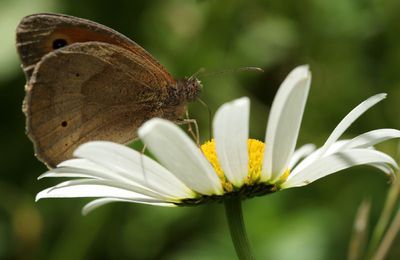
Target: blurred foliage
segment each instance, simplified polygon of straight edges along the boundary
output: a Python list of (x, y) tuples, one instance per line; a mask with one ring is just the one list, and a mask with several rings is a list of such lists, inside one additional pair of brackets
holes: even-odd
[[(202, 97), (214, 111), (222, 103), (244, 95), (251, 97), (251, 135), (263, 141), (268, 109), (279, 85), (289, 71), (297, 65), (309, 63), (313, 74), (313, 82), (300, 135), (299, 145), (309, 142), (321, 145), (342, 117), (361, 101), (376, 93), (388, 92), (388, 98), (363, 116), (344, 134), (348, 137), (373, 129), (386, 127), (400, 128), (399, 112), (400, 90), (400, 25), (399, 20), (400, 0), (281, 1), (277, 0), (254, 1), (178, 0), (133, 1), (125, 0), (102, 1), (88, 0), (79, 1), (65, 0), (0, 0), (0, 107), (3, 119), (0, 130), (0, 142), (3, 147), (0, 158), (1, 171), (0, 184), (0, 259), (235, 259), (234, 253), (221, 204), (192, 208), (162, 208), (122, 203), (104, 206), (85, 217), (81, 216), (80, 209), (87, 200), (76, 199), (33, 201), (37, 192), (57, 182), (57, 180), (35, 180), (47, 168), (34, 158), (32, 145), (24, 133), (25, 120), (20, 108), (24, 94), (24, 79), (14, 47), (14, 30), (19, 20), (25, 15), (37, 12), (60, 12), (93, 20), (113, 28), (132, 38), (156, 57), (177, 78), (190, 75), (202, 67), (210, 71), (256, 65), (265, 69), (265, 73), (245, 72), (202, 78), (204, 85)], [(250, 238), (258, 259), (345, 259), (351, 234), (353, 218), (362, 199), (367, 196), (372, 199), (371, 222), (376, 224), (388, 186), (386, 177), (373, 168), (358, 167), (321, 180), (308, 186), (246, 201), (244, 205), (244, 214)], [(202, 139), (207, 138), (209, 120), (206, 110), (197, 102), (190, 105), (191, 116), (199, 121)], [(396, 157), (396, 142), (392, 141), (379, 146), (383, 150)], [(400, 259), (399, 238), (387, 259)]]

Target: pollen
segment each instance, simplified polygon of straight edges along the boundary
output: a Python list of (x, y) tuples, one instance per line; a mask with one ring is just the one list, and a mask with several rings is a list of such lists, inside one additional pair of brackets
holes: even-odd
[(265, 145), (264, 143), (258, 140), (254, 139), (248, 139), (248, 151), (249, 157), (248, 170), (248, 174), (246, 182), (246, 184), (250, 185), (256, 182), (260, 179), (261, 175), (262, 165), (264, 155), (264, 151)]
[(201, 146), (201, 149), (208, 161), (209, 161), (216, 172), (220, 180), (225, 191), (228, 192), (233, 191), (233, 185), (227, 180), (218, 160), (216, 152), (215, 141), (213, 138), (211, 141), (208, 141)]
[[(248, 165), (248, 174), (244, 184), (248, 185), (252, 185), (258, 182), (260, 178), (261, 174), (264, 151), (265, 144), (259, 140), (253, 139), (248, 139), (247, 145), (248, 149), (249, 160)], [(218, 160), (215, 145), (215, 140), (213, 139), (205, 143), (201, 147), (202, 151), (215, 170), (226, 192), (230, 192), (234, 190), (233, 185), (227, 180)]]

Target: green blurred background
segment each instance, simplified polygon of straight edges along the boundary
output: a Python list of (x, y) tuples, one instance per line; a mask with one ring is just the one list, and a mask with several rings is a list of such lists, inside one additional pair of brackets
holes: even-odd
[[(214, 111), (221, 103), (246, 95), (252, 99), (251, 136), (263, 140), (268, 111), (275, 92), (287, 73), (297, 65), (309, 63), (314, 76), (298, 145), (311, 142), (321, 145), (342, 117), (365, 98), (380, 92), (388, 92), (388, 98), (363, 116), (344, 135), (348, 137), (377, 128), (400, 128), (399, 110), (400, 94), (400, 0), (347, 0), (327, 1), (321, 0), (291, 1), (271, 0), (267, 1), (177, 0), (142, 1), (118, 0), (107, 1), (89, 0), (80, 1), (62, 0), (0, 0), (0, 109), (2, 117), (0, 132), (0, 142), (3, 148), (0, 153), (0, 259), (236, 259), (225, 220), (223, 206), (218, 204), (192, 208), (163, 208), (123, 203), (104, 206), (85, 217), (81, 216), (80, 209), (89, 200), (83, 199), (57, 199), (34, 202), (35, 194), (60, 180), (35, 180), (47, 168), (33, 157), (33, 146), (24, 133), (25, 118), (21, 110), (25, 80), (14, 48), (15, 28), (22, 17), (35, 12), (60, 12), (93, 20), (113, 28), (133, 39), (149, 51), (177, 78), (191, 75), (202, 67), (210, 71), (256, 65), (265, 69), (265, 73), (245, 72), (203, 78), (204, 90), (201, 96)], [(345, 259), (355, 213), (363, 198), (368, 197), (372, 202), (371, 224), (376, 223), (388, 188), (388, 179), (376, 170), (368, 167), (358, 167), (323, 179), (304, 188), (293, 189), (249, 200), (244, 203), (244, 213), (249, 235), (258, 259)], [(207, 137), (208, 122), (207, 111), (197, 102), (190, 106), (191, 116), (199, 121), (203, 139)], [(399, 160), (396, 141), (389, 141), (379, 147)], [(400, 259), (399, 239), (387, 259)]]

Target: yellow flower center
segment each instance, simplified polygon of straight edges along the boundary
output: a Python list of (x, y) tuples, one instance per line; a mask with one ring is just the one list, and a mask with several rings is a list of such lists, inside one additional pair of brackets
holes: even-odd
[(260, 181), (261, 179), (262, 165), (264, 157), (265, 144), (263, 142), (253, 139), (248, 139), (247, 143), (248, 153), (248, 164), (247, 175), (242, 186), (234, 186), (226, 177), (217, 157), (215, 141), (213, 138), (211, 141), (208, 141), (201, 146), (201, 150), (216, 172), (220, 180), (224, 190), (224, 195), (203, 195), (199, 194), (199, 196), (195, 198), (181, 200), (177, 205), (182, 206), (194, 206), (215, 201), (223, 201), (226, 197), (239, 196), (243, 199), (269, 194), (280, 190), (280, 185), (286, 180), (290, 173), (290, 169), (288, 169), (276, 180), (266, 180)]
[[(247, 145), (248, 149), (249, 160), (248, 165), (248, 174), (246, 179), (245, 184), (250, 186), (258, 182), (260, 178), (261, 174), (264, 152), (265, 144), (259, 140), (253, 139), (248, 139)], [(204, 154), (215, 170), (217, 174), (220, 179), (225, 191), (229, 192), (234, 190), (233, 186), (226, 178), (224, 172), (221, 167), (217, 157), (215, 145), (215, 140), (213, 139), (205, 143), (201, 147), (201, 149)], [(288, 171), (281, 177), (287, 178), (289, 171)]]

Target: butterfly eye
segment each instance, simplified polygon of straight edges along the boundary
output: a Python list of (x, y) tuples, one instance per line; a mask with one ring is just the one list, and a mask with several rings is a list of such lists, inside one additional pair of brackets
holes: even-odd
[(57, 39), (53, 41), (53, 45), (52, 46), (54, 50), (57, 49), (61, 48), (67, 45), (67, 41), (64, 39)]
[(67, 121), (63, 121), (61, 124), (62, 127), (67, 127), (68, 124)]

